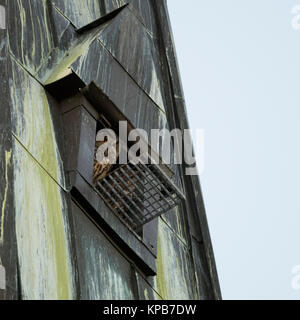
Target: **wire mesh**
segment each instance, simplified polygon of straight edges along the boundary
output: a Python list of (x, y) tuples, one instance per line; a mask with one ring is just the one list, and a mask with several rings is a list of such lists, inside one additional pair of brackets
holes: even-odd
[(167, 212), (179, 204), (184, 197), (168, 177), (163, 174), (157, 165), (153, 164), (147, 165), (140, 163), (136, 165), (128, 164), (120, 166), (106, 175), (97, 185), (101, 196), (111, 209), (118, 213), (134, 230), (139, 230), (144, 225), (159, 216)]

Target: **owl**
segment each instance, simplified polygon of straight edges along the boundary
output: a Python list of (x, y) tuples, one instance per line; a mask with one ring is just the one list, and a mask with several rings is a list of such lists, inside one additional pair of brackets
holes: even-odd
[[(105, 158), (101, 159), (99, 159), (99, 155), (97, 158), (97, 152), (99, 147), (107, 141), (105, 140), (103, 141), (96, 141), (94, 153), (94, 182), (95, 186), (99, 182), (104, 178), (105, 178), (110, 171), (112, 169), (113, 165), (109, 160), (107, 157), (108, 155), (108, 151), (106, 150), (104, 154)], [(119, 144), (117, 140), (115, 150), (112, 150), (112, 152), (115, 152), (116, 160), (118, 159), (119, 153)]]

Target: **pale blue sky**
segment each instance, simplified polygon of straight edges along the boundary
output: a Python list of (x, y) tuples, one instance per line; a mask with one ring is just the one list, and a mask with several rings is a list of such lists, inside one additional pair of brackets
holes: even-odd
[(200, 176), (222, 292), (224, 299), (300, 299), (300, 292), (291, 288), (292, 266), (300, 264), (300, 116), (300, 30), (295, 31), (291, 25), (293, 7), (300, 4), (300, 0), (169, 0), (168, 5), (171, 18), (191, 128), (205, 129), (206, 139), (205, 172)]

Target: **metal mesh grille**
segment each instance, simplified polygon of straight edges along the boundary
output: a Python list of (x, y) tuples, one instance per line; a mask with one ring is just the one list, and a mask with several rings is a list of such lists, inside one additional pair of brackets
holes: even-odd
[(97, 185), (101, 195), (105, 202), (125, 220), (133, 229), (138, 230), (145, 224), (168, 211), (179, 204), (184, 197), (180, 191), (176, 187), (160, 170), (155, 164), (145, 165), (140, 163), (136, 165), (131, 164), (123, 165), (106, 175)]

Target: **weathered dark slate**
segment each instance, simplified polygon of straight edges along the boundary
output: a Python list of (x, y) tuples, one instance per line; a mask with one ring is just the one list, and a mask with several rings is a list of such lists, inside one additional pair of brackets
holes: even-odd
[(165, 128), (167, 123), (165, 115), (141, 89), (138, 86), (120, 65), (105, 49), (100, 42), (95, 41), (90, 47), (87, 53), (79, 58), (71, 67), (87, 85), (93, 80), (127, 117), (135, 127), (142, 128), (147, 131), (150, 137), (151, 128)]
[(134, 293), (134, 285), (131, 280), (132, 278), (131, 271), (131, 265), (105, 237), (99, 230), (74, 203), (72, 207), (75, 220), (75, 230), (76, 234), (81, 235), (76, 237), (76, 243), (80, 280), (81, 299), (96, 300), (103, 299), (130, 300), (137, 299)]
[(85, 1), (79, 0), (51, 0), (54, 5), (69, 19), (76, 28), (80, 28), (88, 24), (117, 9), (126, 4), (126, 1), (120, 0), (89, 0)]
[(157, 275), (154, 281), (157, 292), (165, 299), (172, 300), (176, 300), (180, 299), (185, 300), (195, 300), (199, 299), (197, 286), (195, 285), (196, 281), (195, 271), (189, 249), (185, 246), (172, 230), (160, 219), (159, 227), (158, 242)]
[(164, 112), (163, 90), (162, 92), (160, 69), (158, 53), (155, 47), (153, 40), (142, 23), (139, 21), (129, 8), (125, 8), (119, 15), (117, 19), (114, 19), (111, 23), (101, 34), (99, 39), (104, 46), (133, 78), (137, 83)]
[[(15, 221), (13, 211), (13, 191), (14, 187), (12, 159), (12, 140), (10, 130), (11, 123), (10, 118), (8, 94), (9, 84), (8, 79), (7, 56), (7, 35), (6, 30), (0, 30), (0, 79), (1, 83), (0, 90), (0, 104), (1, 108), (0, 127), (0, 170), (1, 174), (0, 185), (0, 265), (4, 267), (6, 275), (6, 290), (0, 290), (0, 300), (5, 299), (10, 300), (17, 299), (19, 295), (18, 290), (17, 254), (15, 230)], [(0, 5), (6, 6), (6, 0), (0, 0)]]
[(159, 294), (145, 278), (137, 271), (135, 271), (135, 277), (137, 285), (137, 289), (139, 300), (163, 300), (163, 299)]
[[(164, 86), (168, 88), (168, 93), (166, 92), (167, 105), (172, 106), (172, 110), (167, 110), (170, 128), (189, 129), (186, 108), (175, 49), (171, 29), (166, 0), (153, 0), (153, 4), (159, 26), (158, 28), (161, 59), (163, 60), (162, 66), (164, 78)], [(188, 199), (186, 202), (188, 223), (190, 236), (193, 237), (202, 244), (205, 253), (203, 257), (203, 264), (205, 264), (209, 273), (210, 289), (213, 293), (215, 299), (221, 299), (221, 294), (214, 257), (204, 205), (198, 176), (189, 176), (185, 175), (185, 164), (181, 168), (184, 179), (185, 188)], [(201, 254), (194, 251), (193, 254)]]
[(173, 209), (169, 212), (162, 216), (162, 218), (170, 227), (177, 235), (186, 246), (189, 247), (190, 245), (190, 239), (188, 227), (185, 210), (184, 206), (182, 204), (177, 207)]
[(145, 26), (147, 29), (147, 31), (154, 39), (157, 35), (157, 25), (155, 17), (155, 14), (153, 10), (153, 5), (152, 7), (151, 1), (137, 0), (129, 0), (130, 8), (142, 22)]
[(48, 1), (23, 0), (19, 1), (8, 1), (8, 12), (9, 44), (11, 53), (30, 73), (35, 74), (44, 61), (47, 60), (50, 53), (57, 45), (64, 31), (67, 27), (69, 22), (61, 16), (61, 14), (50, 5)]
[(206, 253), (204, 248), (203, 243), (199, 242), (192, 236), (191, 243), (192, 251), (195, 267), (197, 278), (196, 276), (198, 290), (199, 294), (201, 300), (214, 300), (219, 294), (217, 290), (211, 290), (211, 281), (209, 275), (210, 272), (208, 268), (213, 267), (205, 263), (206, 259)]

